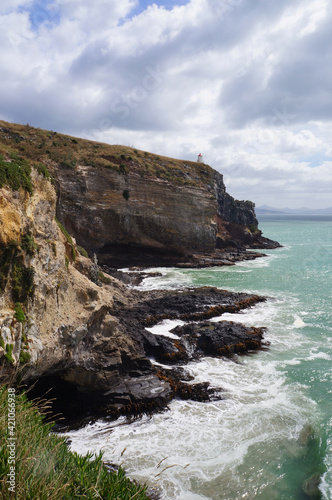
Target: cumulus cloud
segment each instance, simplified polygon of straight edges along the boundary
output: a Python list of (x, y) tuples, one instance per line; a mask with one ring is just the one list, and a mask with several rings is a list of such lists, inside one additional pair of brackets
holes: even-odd
[(0, 70), (0, 118), (113, 143), (121, 143), (171, 156), (194, 159), (200, 151), (206, 162), (224, 174), (229, 191), (238, 198), (252, 199), (257, 204), (331, 206), (331, 122), (332, 118), (331, 9), (328, 0), (258, 0), (252, 3), (241, 0), (183, 0), (179, 1), (97, 0), (92, 4), (86, 0), (2, 0), (0, 8)]

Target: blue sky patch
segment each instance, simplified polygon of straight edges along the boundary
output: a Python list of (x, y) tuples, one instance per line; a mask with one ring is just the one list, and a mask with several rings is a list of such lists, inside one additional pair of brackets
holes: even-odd
[[(56, 2), (53, 0), (39, 0), (34, 2), (30, 8), (26, 9), (29, 13), (29, 17), (32, 31), (38, 31), (39, 27), (44, 24), (59, 24), (60, 18), (56, 8)], [(53, 8), (49, 7), (53, 6)]]
[(155, 4), (160, 7), (163, 7), (168, 10), (172, 10), (174, 7), (184, 5), (190, 3), (190, 0), (141, 0), (140, 2), (139, 0), (139, 5), (133, 10), (130, 17), (137, 15), (141, 13), (145, 10), (146, 10), (148, 6)]
[(309, 166), (313, 168), (318, 167), (324, 162), (326, 161), (327, 162), (332, 160), (332, 157), (320, 154), (313, 154), (315, 155), (311, 155), (300, 157), (299, 160), (301, 162), (305, 162), (309, 163)]

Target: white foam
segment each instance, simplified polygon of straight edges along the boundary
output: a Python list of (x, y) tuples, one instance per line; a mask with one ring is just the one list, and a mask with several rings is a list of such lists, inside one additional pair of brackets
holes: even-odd
[(295, 320), (293, 324), (294, 327), (297, 328), (301, 328), (306, 326), (306, 324), (299, 316), (295, 315)]
[(269, 267), (273, 261), (273, 260), (278, 259), (282, 256), (280, 255), (274, 254), (270, 254), (253, 260), (249, 260), (241, 261), (237, 262), (235, 268), (238, 267), (251, 267), (254, 269), (262, 268), (265, 267)]
[(189, 274), (184, 272), (184, 270), (176, 268), (150, 268), (145, 271), (151, 273), (157, 272), (161, 274), (161, 276), (153, 276), (145, 278), (140, 285), (134, 288), (140, 290), (170, 289), (177, 289), (183, 287), (192, 286), (192, 280)]
[[(305, 361), (327, 360), (332, 359), (322, 346), (322, 337), (330, 331), (328, 326), (317, 336), (309, 335), (310, 321), (317, 317), (323, 317), (324, 311), (305, 311), (305, 306), (290, 292), (278, 291), (276, 300), (270, 300), (236, 314), (224, 314), (210, 321), (228, 320), (240, 322), (248, 326), (268, 326), (265, 338), (271, 342), (270, 351), (235, 357), (235, 361), (208, 357), (186, 367), (194, 377), (194, 383), (209, 381), (212, 386), (224, 388), (224, 400), (207, 403), (172, 400), (169, 411), (144, 418), (128, 425), (123, 417), (113, 424), (100, 422), (75, 432), (67, 433), (72, 440), (72, 449), (81, 453), (103, 450), (105, 459), (122, 465), (133, 479), (162, 488), (163, 500), (197, 500), (219, 498), (255, 498), (259, 487), (261, 497), (277, 500), (288, 487), (284, 475), (275, 473), (284, 458), (302, 457), (303, 447), (300, 441), (301, 430), (309, 424), (315, 425), (317, 417), (317, 404), (307, 396), (310, 387), (303, 383), (293, 382), (290, 375), (299, 369), (291, 369)], [(273, 256), (239, 263), (235, 266), (205, 270), (152, 269), (163, 273), (162, 277), (148, 278), (143, 283), (143, 289), (178, 287), (182, 283), (191, 286), (200, 280), (208, 282), (211, 277), (228, 289), (233, 289), (224, 283), (228, 280), (242, 290), (240, 280), (254, 287), (246, 275), (254, 269), (271, 266), (274, 258), (285, 258), (284, 248)], [(324, 476), (321, 488), (325, 500), (331, 499), (331, 453), (325, 461), (329, 471)], [(165, 321), (148, 330), (154, 333), (167, 335), (176, 323)], [(266, 278), (259, 290), (246, 290), (250, 292), (269, 295), (273, 288)], [(240, 274), (234, 283), (228, 276)]]
[(170, 330), (171, 330), (177, 326), (185, 324), (185, 322), (181, 320), (163, 320), (163, 321), (151, 327), (145, 329), (152, 333), (156, 335), (160, 335), (168, 337), (173, 339), (177, 339), (180, 337), (170, 332)]
[(315, 352), (314, 353), (315, 349), (311, 351), (310, 350), (310, 355), (307, 359), (309, 360), (322, 359), (329, 361), (332, 360), (332, 358), (328, 353), (324, 352)]
[(210, 380), (212, 384), (222, 385), (227, 391), (227, 399), (205, 404), (189, 401), (172, 401), (169, 412), (142, 419), (128, 426), (123, 418), (112, 424), (100, 422), (68, 434), (72, 441), (71, 449), (80, 453), (103, 451), (105, 460), (121, 463), (132, 478), (162, 488), (165, 500), (216, 498), (208, 492), (214, 482), (222, 480), (222, 484), (229, 492), (225, 498), (240, 498), (237, 488), (248, 490), (250, 498), (254, 498), (251, 484), (241, 485), (241, 466), (249, 457), (254, 467), (256, 458), (252, 459), (250, 451), (263, 446), (273, 454), (277, 443), (293, 441), (307, 421), (312, 410), (311, 402), (297, 395), (299, 401), (294, 401), (293, 395), (284, 384), (284, 377), (260, 354), (254, 358), (244, 358), (241, 364), (207, 357), (197, 364), (192, 363), (189, 367), (197, 380)]

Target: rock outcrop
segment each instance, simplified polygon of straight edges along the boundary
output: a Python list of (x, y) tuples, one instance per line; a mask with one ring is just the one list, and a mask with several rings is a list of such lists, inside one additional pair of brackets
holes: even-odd
[[(206, 384), (185, 384), (190, 377), (185, 371), (156, 367), (151, 360), (181, 364), (204, 354), (220, 356), (262, 348), (263, 330), (246, 328), (235, 324), (212, 325), (205, 321), (226, 312), (235, 312), (254, 305), (265, 298), (210, 288), (144, 293), (129, 289), (115, 277), (101, 271), (98, 261), (109, 263), (179, 262), (183, 265), (203, 262), (207, 265), (233, 263), (249, 243), (258, 245), (262, 243), (252, 203), (234, 201), (226, 192), (221, 176), (206, 165), (178, 161), (132, 150), (132, 156), (120, 149), (20, 126), (1, 123), (0, 128), (0, 324), (0, 377), (3, 382), (16, 372), (24, 383), (38, 382), (35, 389), (39, 395), (53, 386), (62, 410), (74, 415), (136, 413), (165, 407), (173, 397), (193, 398), (202, 401), (221, 395)], [(181, 319), (190, 324), (176, 331), (174, 339), (153, 335), (146, 328), (164, 319)], [(90, 252), (92, 259), (85, 257), (86, 251), (77, 245), (75, 238)], [(115, 276), (122, 277), (123, 273), (112, 270)], [(56, 217), (56, 212), (65, 226)]]
[[(154, 175), (147, 177), (141, 177), (139, 164), (131, 160), (126, 174), (106, 167), (97, 168), (87, 165), (78, 165), (74, 171), (54, 166), (52, 172), (56, 179), (59, 194), (57, 212), (59, 218), (76, 238), (79, 243), (91, 253), (97, 253), (100, 263), (118, 267), (155, 264), (175, 264), (183, 262), (192, 262), (197, 256), (199, 261), (208, 256), (221, 260), (225, 256), (217, 250), (243, 250), (252, 246), (259, 248), (277, 246), (266, 239), (264, 245), (255, 214), (253, 202), (235, 200), (226, 192), (222, 175), (205, 165), (200, 165), (200, 170), (197, 175), (197, 166), (187, 162), (181, 165), (193, 183), (179, 186), (176, 179), (162, 179)], [(157, 164), (163, 160), (153, 159)], [(128, 192), (128, 198), (122, 194)]]
[(207, 165), (195, 162), (177, 160), (122, 146), (112, 146), (70, 137), (29, 127), (16, 126), (0, 122), (0, 140), (27, 158), (44, 163), (53, 175), (57, 191), (57, 216), (80, 245), (86, 249), (91, 256), (96, 252), (99, 262), (114, 267), (124, 267), (136, 265), (174, 264), (186, 262), (202, 262), (208, 255), (215, 264), (225, 259), (224, 250), (243, 252), (249, 247), (264, 248), (273, 248), (279, 245), (261, 236), (252, 202), (235, 200), (226, 191), (222, 175)]

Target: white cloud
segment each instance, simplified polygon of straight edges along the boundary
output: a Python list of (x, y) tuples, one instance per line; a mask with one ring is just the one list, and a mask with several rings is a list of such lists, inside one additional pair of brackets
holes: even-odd
[(200, 151), (208, 164), (224, 173), (228, 189), (234, 196), (272, 205), (331, 205), (331, 149), (332, 117), (331, 90), (332, 86), (331, 15), (327, 0), (279, 0), (258, 0), (254, 3), (237, 0), (193, 0), (185, 5), (164, 8), (153, 4), (138, 15), (132, 16), (139, 2), (135, 0), (97, 0), (92, 4), (86, 0), (57, 0), (47, 5), (35, 1), (2, 1), (0, 9), (0, 43), (4, 50), (0, 54), (0, 101), (1, 117), (10, 121), (24, 123), (115, 143), (121, 143), (165, 155), (194, 159)]

